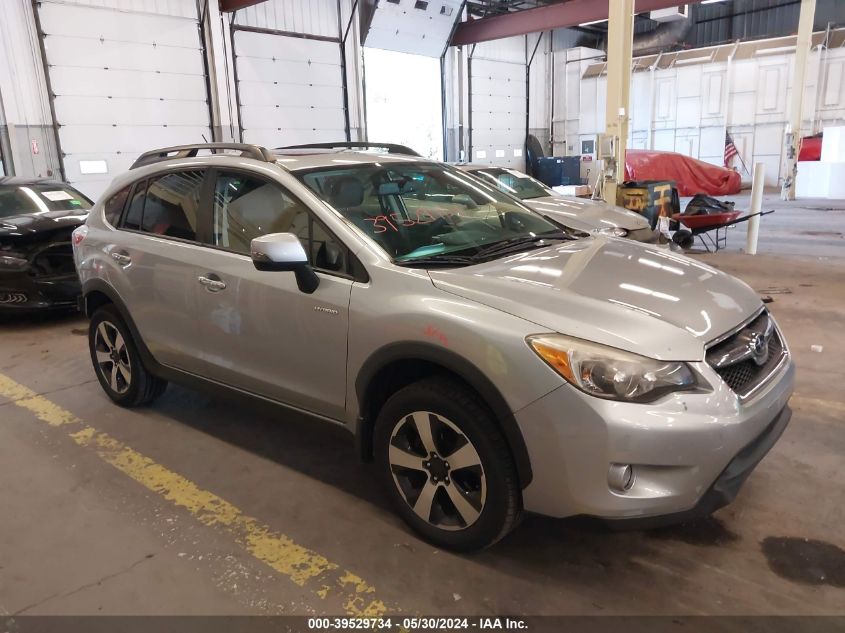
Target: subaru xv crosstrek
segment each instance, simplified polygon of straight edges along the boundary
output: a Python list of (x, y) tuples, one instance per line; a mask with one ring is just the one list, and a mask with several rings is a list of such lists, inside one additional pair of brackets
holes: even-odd
[(142, 155), (129, 172), (116, 178), (73, 239), (89, 322), (90, 355), (102, 389), (120, 406), (149, 404), (172, 381), (247, 395), (342, 426), (353, 432), (362, 459), (376, 461), (377, 472), (399, 515), (418, 533), (439, 546), (465, 551), (490, 545), (510, 532), (525, 510), (555, 517), (587, 515), (626, 525), (658, 524), (703, 516), (733, 500), (744, 480), (781, 435), (789, 420), (794, 368), (785, 340), (757, 294), (743, 282), (692, 259), (630, 240), (606, 236), (578, 237), (485, 182), (441, 163), (394, 151), (309, 148), (272, 151), (248, 144), (169, 147)]

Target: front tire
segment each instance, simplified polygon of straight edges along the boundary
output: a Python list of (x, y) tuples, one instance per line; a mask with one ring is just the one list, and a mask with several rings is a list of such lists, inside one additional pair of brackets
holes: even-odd
[(407, 386), (390, 397), (378, 415), (375, 428), (375, 453), (380, 475), (388, 495), (397, 511), (409, 526), (431, 543), (449, 550), (470, 551), (490, 546), (505, 536), (518, 523), (521, 513), (521, 496), (514, 464), (506, 442), (490, 412), (476, 394), (453, 379), (435, 376)]
[(140, 406), (151, 402), (160, 396), (166, 388), (167, 382), (151, 374), (144, 366), (135, 343), (128, 328), (116, 309), (110, 304), (98, 309), (92, 317), (89, 326), (89, 348), (94, 369), (102, 388), (111, 399), (120, 406), (129, 407)]

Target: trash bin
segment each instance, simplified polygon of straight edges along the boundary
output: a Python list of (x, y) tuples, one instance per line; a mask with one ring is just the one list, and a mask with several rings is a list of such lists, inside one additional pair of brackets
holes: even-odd
[(674, 181), (648, 180), (644, 181), (626, 181), (617, 190), (617, 205), (644, 215), (648, 220), (652, 229), (656, 228), (659, 217), (663, 216), (671, 218), (675, 213), (680, 213), (680, 202), (678, 190)]

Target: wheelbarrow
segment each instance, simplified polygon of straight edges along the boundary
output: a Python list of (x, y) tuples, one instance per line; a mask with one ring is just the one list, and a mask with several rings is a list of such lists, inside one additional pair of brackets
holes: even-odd
[(707, 252), (716, 252), (727, 245), (727, 228), (745, 222), (756, 216), (770, 215), (775, 210), (770, 210), (741, 216), (742, 211), (734, 211), (711, 214), (684, 215), (679, 213), (674, 214), (671, 218), (684, 227), (676, 231), (672, 238), (675, 243), (685, 249), (692, 248), (695, 237), (699, 239)]

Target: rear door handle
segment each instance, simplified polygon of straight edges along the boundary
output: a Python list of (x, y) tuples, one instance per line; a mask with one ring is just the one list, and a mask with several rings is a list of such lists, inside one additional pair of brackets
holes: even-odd
[(117, 262), (121, 266), (128, 266), (132, 262), (131, 258), (127, 253), (114, 251), (110, 253), (113, 260)]
[(223, 290), (227, 287), (225, 282), (221, 281), (216, 275), (210, 276), (198, 276), (198, 282), (212, 292), (217, 292)]

